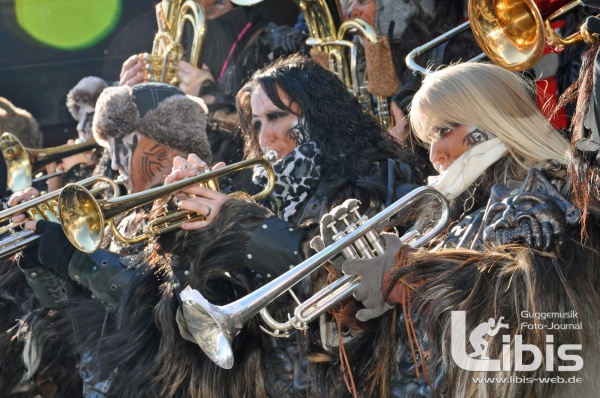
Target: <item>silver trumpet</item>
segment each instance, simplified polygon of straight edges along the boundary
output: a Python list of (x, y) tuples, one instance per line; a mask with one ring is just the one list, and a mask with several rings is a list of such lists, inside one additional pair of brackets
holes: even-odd
[(360, 282), (360, 275), (345, 275), (297, 307), (293, 317), (285, 323), (279, 323), (272, 319), (265, 310), (266, 306), (339, 253), (347, 252), (343, 255), (353, 255), (351, 246), (362, 240), (360, 245), (371, 246), (373, 242), (373, 235), (377, 235), (373, 255), (383, 251), (383, 245), (377, 247), (380, 237), (373, 230), (401, 211), (405, 211), (427, 196), (431, 196), (439, 201), (442, 209), (438, 222), (425, 234), (412, 230), (400, 239), (404, 242), (411, 240), (411, 246), (420, 247), (438, 235), (449, 223), (449, 211), (448, 202), (442, 193), (431, 187), (426, 186), (415, 189), (369, 220), (360, 218), (358, 222), (350, 226), (351, 232), (274, 280), (235, 302), (222, 306), (210, 304), (198, 291), (187, 288), (180, 294), (183, 302), (182, 310), (186, 318), (193, 319), (193, 328), (189, 328), (199, 345), (208, 357), (219, 366), (225, 369), (230, 369), (234, 362), (232, 343), (233, 339), (251, 318), (260, 312), (267, 324), (278, 331), (287, 331), (293, 328), (302, 329), (326, 311), (353, 294)]

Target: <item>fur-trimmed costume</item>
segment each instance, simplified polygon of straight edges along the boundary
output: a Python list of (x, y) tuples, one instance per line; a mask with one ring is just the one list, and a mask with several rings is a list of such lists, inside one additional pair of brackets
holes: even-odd
[(156, 141), (160, 144), (179, 150), (185, 153), (195, 153), (209, 162), (212, 156), (205, 132), (207, 120), (207, 111), (206, 106), (200, 98), (185, 95), (175, 87), (160, 83), (144, 83), (133, 87), (125, 86), (110, 87), (103, 91), (97, 102), (93, 125), (94, 136), (97, 142), (104, 146), (108, 145), (106, 141), (108, 137), (121, 138), (133, 132), (138, 132)]

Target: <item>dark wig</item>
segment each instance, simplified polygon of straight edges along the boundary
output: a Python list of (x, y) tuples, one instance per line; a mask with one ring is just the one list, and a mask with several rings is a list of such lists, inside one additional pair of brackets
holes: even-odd
[[(409, 154), (402, 153), (399, 147), (369, 112), (365, 109), (337, 76), (322, 67), (314, 60), (298, 55), (280, 59), (269, 66), (255, 73), (237, 94), (237, 104), (242, 130), (245, 136), (245, 157), (261, 156), (257, 132), (253, 131), (250, 99), (253, 91), (260, 86), (269, 98), (277, 107), (291, 112), (290, 105), (294, 103), (298, 104), (299, 110), (298, 115), (306, 125), (310, 139), (316, 142), (320, 150), (317, 162), (320, 167), (322, 180), (334, 188), (343, 185), (361, 175), (368, 175), (375, 162), (385, 162), (389, 158), (402, 160), (412, 158)], [(279, 89), (288, 98), (280, 98)], [(408, 161), (414, 167), (416, 162)]]
[(106, 331), (99, 346), (97, 341), (87, 341), (89, 347), (99, 347), (95, 358), (96, 368), (104, 378), (112, 373), (111, 396), (178, 397), (266, 397), (261, 362), (261, 349), (265, 346), (255, 321), (250, 321), (233, 342), (236, 366), (230, 370), (221, 369), (210, 360), (196, 344), (184, 339), (179, 332), (176, 316), (179, 305), (178, 290), (188, 285), (199, 291), (211, 302), (220, 305), (236, 300), (254, 290), (254, 275), (244, 268), (244, 259), (251, 232), (272, 213), (244, 197), (227, 201), (214, 221), (207, 228), (191, 231), (181, 231), (160, 237), (137, 261), (137, 273), (122, 298), (116, 315), (114, 328)]

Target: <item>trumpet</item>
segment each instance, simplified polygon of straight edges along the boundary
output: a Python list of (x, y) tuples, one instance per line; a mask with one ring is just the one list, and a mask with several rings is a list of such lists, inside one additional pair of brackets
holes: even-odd
[[(430, 196), (439, 201), (442, 209), (438, 222), (425, 235), (412, 229), (400, 239), (404, 242), (411, 241), (410, 246), (420, 247), (438, 235), (449, 223), (449, 205), (444, 195), (432, 187), (425, 186), (415, 189), (367, 221), (362, 219), (359, 224), (350, 226), (351, 232), (313, 256), (307, 259), (284, 274), (235, 302), (222, 306), (217, 306), (210, 303), (197, 291), (186, 288), (181, 294), (184, 316), (194, 318), (193, 324), (200, 327), (190, 329), (195, 339), (208, 357), (219, 366), (225, 369), (230, 369), (234, 363), (232, 344), (233, 339), (247, 322), (258, 313), (264, 314), (267, 305), (316, 270), (324, 263), (346, 249), (346, 254), (352, 254), (350, 246), (357, 243), (359, 247), (364, 245), (363, 237), (370, 241), (374, 229), (381, 225), (393, 216), (408, 209), (418, 201)], [(360, 284), (360, 277), (356, 275), (345, 275), (296, 308), (293, 318), (284, 324), (278, 324), (268, 317), (265, 322), (279, 330), (295, 329), (305, 329), (310, 322), (351, 295)], [(376, 251), (383, 250), (381, 245)]]
[(163, 82), (173, 85), (179, 84), (179, 78), (177, 74), (178, 64), (184, 57), (185, 50), (181, 43), (184, 32), (184, 27), (188, 24), (192, 27), (193, 39), (188, 56), (188, 62), (196, 65), (200, 55), (202, 41), (205, 29), (205, 15), (202, 6), (194, 0), (162, 0), (156, 7), (156, 12), (159, 29), (155, 36), (151, 54), (145, 53), (140, 55), (147, 65), (146, 70), (148, 74), (147, 79), (152, 82)]
[(427, 73), (426, 69), (416, 63), (415, 58), (449, 40), (458, 34), (471, 28), (475, 38), (484, 52), (468, 62), (481, 60), (486, 56), (493, 62), (507, 70), (516, 71), (521, 71), (532, 67), (541, 59), (547, 42), (552, 48), (561, 49), (581, 41), (591, 44), (598, 41), (596, 35), (591, 34), (582, 26), (581, 31), (566, 38), (559, 37), (551, 26), (549, 22), (558, 18), (579, 5), (582, 1), (562, 0), (502, 0), (498, 1), (484, 0), (469, 0), (468, 11), (470, 20), (431, 41), (413, 50), (406, 58), (407, 66), (412, 70), (423, 74)]
[[(29, 246), (40, 238), (31, 230), (18, 230), (18, 226), (22, 225), (22, 223), (15, 224), (10, 222), (10, 219), (16, 215), (26, 213), (29, 220), (38, 220), (42, 219), (54, 222), (60, 222), (60, 218), (57, 199), (62, 190), (57, 190), (0, 212), (0, 223), (8, 222), (10, 224), (0, 227), (0, 236), (8, 233), (8, 236), (0, 240), (0, 258), (8, 256), (18, 252)], [(120, 189), (117, 183), (108, 177), (94, 176), (76, 183), (78, 185), (92, 187), (90, 191), (92, 195), (96, 195), (108, 189), (112, 189), (112, 196), (116, 197), (120, 195)], [(93, 186), (97, 184), (103, 184), (94, 188)]]
[[(96, 142), (86, 142), (78, 144), (67, 144), (49, 148), (38, 149), (28, 148), (24, 147), (17, 137), (10, 133), (6, 132), (0, 136), (0, 150), (1, 150), (7, 165), (7, 184), (13, 193), (24, 190), (28, 188), (32, 185), (32, 174), (46, 165), (69, 156), (101, 147)], [(54, 174), (46, 178), (52, 177), (59, 174)]]
[(109, 227), (114, 235), (115, 239), (125, 246), (140, 243), (159, 235), (167, 233), (177, 229), (184, 223), (205, 218), (205, 216), (186, 211), (178, 211), (152, 221), (148, 226), (143, 234), (132, 238), (128, 238), (119, 233), (114, 223), (114, 218), (121, 214), (188, 187), (198, 184), (216, 184), (214, 181), (233, 172), (257, 165), (262, 165), (267, 172), (268, 182), (265, 188), (260, 192), (251, 197), (255, 200), (260, 200), (270, 195), (274, 187), (275, 181), (275, 172), (267, 159), (256, 158), (243, 161), (215, 170), (159, 187), (121, 197), (99, 201), (86, 189), (80, 185), (70, 184), (64, 187), (59, 197), (58, 204), (63, 230), (70, 241), (80, 251), (91, 253), (98, 249), (104, 238), (105, 224)]

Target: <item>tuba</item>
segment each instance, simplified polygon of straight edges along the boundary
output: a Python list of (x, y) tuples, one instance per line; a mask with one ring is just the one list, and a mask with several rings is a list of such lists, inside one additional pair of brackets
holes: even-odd
[[(432, 197), (440, 202), (442, 209), (438, 222), (425, 234), (412, 230), (401, 238), (402, 242), (411, 241), (410, 245), (416, 248), (428, 242), (439, 234), (449, 223), (449, 206), (446, 197), (434, 188), (425, 186), (415, 189), (369, 220), (359, 217), (357, 222), (347, 226), (347, 230), (340, 234), (341, 238), (323, 250), (294, 267), (284, 274), (235, 302), (222, 306), (217, 306), (208, 302), (198, 291), (186, 288), (181, 294), (184, 314), (187, 312), (194, 320), (193, 324), (200, 327), (191, 331), (196, 341), (208, 357), (220, 367), (230, 369), (234, 363), (232, 344), (233, 339), (251, 318), (260, 313), (267, 324), (279, 332), (294, 329), (306, 329), (308, 324), (325, 312), (353, 294), (360, 282), (360, 277), (356, 275), (345, 275), (332, 284), (327, 286), (297, 307), (292, 318), (284, 324), (277, 323), (266, 312), (266, 306), (339, 253), (350, 257), (355, 256), (357, 252), (368, 253), (367, 257), (384, 252), (379, 236), (372, 230), (387, 222), (391, 217), (408, 210), (425, 197)], [(269, 334), (277, 336), (278, 332)]]
[[(353, 19), (343, 22), (341, 6), (337, 0), (300, 0), (299, 5), (305, 17), (310, 35), (305, 44), (312, 46), (311, 52), (312, 57), (339, 77), (364, 107), (374, 112), (382, 126), (387, 129), (391, 124), (391, 118), (387, 101), (387, 96), (393, 95), (397, 88), (391, 88), (389, 93), (377, 93), (369, 92), (368, 77), (369, 61), (367, 57), (367, 66), (362, 78), (357, 67), (358, 53), (356, 46), (348, 37), (350, 32), (357, 32), (367, 41), (374, 45), (378, 43), (378, 37), (373, 27), (360, 19)], [(373, 110), (372, 101), (374, 95), (377, 106)]]
[(484, 53), (470, 60), (469, 62), (480, 60), (486, 56), (494, 63), (508, 70), (515, 71), (521, 71), (532, 67), (540, 60), (547, 44), (556, 49), (562, 49), (581, 41), (591, 44), (598, 41), (598, 36), (589, 33), (583, 24), (580, 32), (565, 38), (559, 37), (549, 23), (581, 4), (580, 0), (502, 0), (498, 1), (486, 0), (469, 0), (468, 10), (469, 14), (469, 20), (441, 36), (413, 50), (406, 58), (407, 66), (412, 70), (423, 74), (427, 73), (426, 69), (415, 62), (417, 57), (451, 39), (458, 34), (470, 28)]
[[(0, 223), (9, 223), (0, 228), (0, 236), (8, 234), (0, 240), (0, 258), (11, 255), (20, 251), (29, 246), (40, 238), (31, 230), (19, 230), (18, 226), (22, 225), (22, 223), (16, 224), (12, 223), (10, 219), (19, 214), (25, 213), (27, 217), (25, 221), (42, 219), (54, 222), (60, 222), (60, 216), (58, 210), (58, 198), (62, 190), (56, 190), (0, 212)], [(116, 197), (120, 195), (120, 188), (116, 182), (107, 177), (94, 176), (76, 183), (79, 186), (89, 186), (91, 194), (95, 196), (102, 193), (108, 189), (112, 190), (112, 196)]]
[(87, 189), (78, 184), (69, 184), (63, 188), (58, 201), (58, 206), (63, 230), (71, 243), (81, 251), (89, 253), (93, 252), (99, 248), (104, 238), (105, 225), (108, 225), (117, 241), (124, 246), (140, 243), (157, 236), (177, 230), (183, 223), (198, 220), (203, 220), (205, 216), (185, 211), (172, 211), (168, 209), (163, 217), (152, 220), (147, 226), (144, 233), (133, 238), (128, 238), (119, 233), (114, 223), (114, 218), (119, 215), (196, 184), (208, 184), (215, 188), (217, 179), (246, 168), (258, 165), (264, 167), (267, 172), (268, 182), (266, 187), (260, 192), (251, 197), (255, 200), (261, 200), (269, 196), (275, 186), (275, 172), (267, 159), (257, 158), (243, 161), (212, 171), (207, 171), (197, 176), (181, 180), (170, 184), (117, 198), (98, 201)]
[[(202, 41), (205, 29), (205, 15), (202, 6), (194, 0), (162, 0), (156, 7), (156, 11), (158, 26), (158, 31), (155, 36), (151, 54), (145, 53), (139, 55), (145, 61), (148, 81), (155, 82), (163, 82), (173, 85), (179, 84), (179, 79), (177, 73), (177, 64), (187, 56), (186, 60), (194, 65), (197, 64), (200, 54)], [(193, 34), (192, 42), (187, 55), (182, 42), (185, 34)], [(191, 26), (190, 30), (186, 30), (186, 26)]]
[[(32, 174), (46, 165), (69, 156), (101, 147), (95, 142), (86, 142), (78, 144), (67, 144), (49, 148), (38, 149), (28, 148), (24, 147), (17, 137), (12, 134), (7, 132), (0, 136), (0, 149), (4, 157), (7, 167), (7, 184), (12, 192), (22, 191), (32, 186)], [(43, 178), (50, 178), (62, 173), (52, 174)]]

